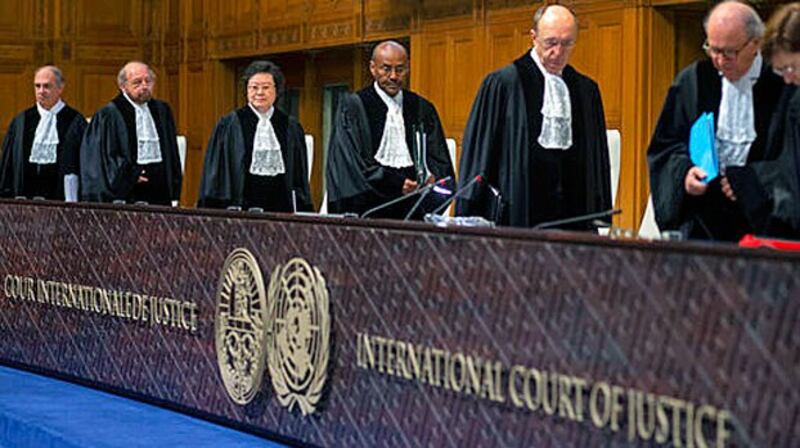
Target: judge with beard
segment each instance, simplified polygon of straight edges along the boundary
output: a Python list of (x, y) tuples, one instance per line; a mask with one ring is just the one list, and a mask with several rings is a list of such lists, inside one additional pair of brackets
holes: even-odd
[(35, 105), (17, 115), (12, 121), (4, 138), (0, 171), (0, 197), (41, 197), (46, 199), (76, 201), (78, 197), (79, 150), (86, 124), (85, 118), (76, 110), (65, 104), (60, 98), (65, 84), (61, 70), (54, 66), (43, 66), (36, 71), (34, 78)]
[(155, 73), (144, 63), (134, 61), (126, 64), (120, 71), (117, 78), (120, 93), (109, 103), (95, 113), (85, 135), (81, 148), (81, 197), (87, 201), (102, 202), (123, 201), (131, 203), (142, 202), (150, 204), (167, 205), (180, 199), (182, 176), (178, 152), (174, 119), (169, 105), (152, 97), (155, 80)]
[(715, 6), (706, 17), (704, 26), (707, 38), (703, 47), (710, 58), (696, 61), (679, 73), (669, 90), (647, 152), (651, 188), (656, 221), (660, 229), (680, 231), (686, 238), (726, 241), (737, 241), (753, 229), (737, 205), (721, 191), (721, 179), (707, 182), (705, 171), (691, 162), (688, 148), (691, 128), (702, 113), (710, 112), (714, 114), (715, 148), (718, 156), (720, 173), (724, 176), (727, 168), (744, 167), (761, 160), (774, 160), (782, 148), (779, 141), (767, 146), (773, 114), (783, 89), (783, 83), (758, 51), (765, 28), (756, 11), (746, 4), (734, 1), (724, 1)]
[[(402, 45), (394, 41), (384, 41), (374, 48), (370, 63), (370, 71), (374, 80), (373, 84), (343, 99), (335, 121), (328, 150), (327, 172), (328, 210), (335, 213), (349, 212), (362, 215), (372, 209), (416, 190), (422, 186), (454, 175), (439, 116), (433, 104), (417, 94), (404, 88), (409, 71), (408, 54)], [(411, 212), (418, 198), (412, 196), (392, 206), (371, 212), (370, 217), (401, 219)], [(432, 209), (437, 205), (435, 200), (420, 207), (423, 211)]]
[(278, 66), (268, 61), (255, 61), (246, 68), (242, 79), (249, 104), (224, 116), (218, 122), (208, 143), (200, 189), (198, 206), (214, 208), (239, 207), (246, 209), (259, 208), (266, 211), (289, 212), (296, 210), (305, 211), (312, 210), (308, 180), (308, 164), (303, 129), (299, 122), (274, 106), (275, 102), (284, 91), (284, 77)]
[[(533, 48), (511, 64), (488, 75), (484, 80), (474, 101), (464, 134), (460, 170), (461, 182), (468, 182), (480, 175), (485, 181), (465, 189), (457, 204), (457, 215), (476, 215), (495, 220), (497, 199), (492, 190), (499, 191), (502, 205), (497, 224), (531, 228), (538, 224), (607, 210), (611, 207), (610, 172), (604, 113), (598, 84), (567, 64), (579, 33), (577, 19), (569, 9), (558, 4), (540, 7), (535, 13), (530, 34)], [(573, 230), (594, 230), (593, 223), (582, 222), (560, 227)]]

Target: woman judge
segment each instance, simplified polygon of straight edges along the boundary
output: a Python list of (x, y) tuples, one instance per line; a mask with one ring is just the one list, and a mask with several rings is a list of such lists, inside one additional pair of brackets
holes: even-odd
[(729, 168), (722, 182), (723, 192), (731, 199), (739, 203), (757, 234), (776, 237), (800, 239), (800, 89), (796, 89), (800, 82), (800, 7), (800, 2), (781, 6), (768, 21), (762, 48), (765, 59), (771, 62), (774, 72), (782, 77), (787, 86), (777, 106), (770, 132), (767, 148), (780, 154), (776, 160), (762, 162), (739, 168)]
[(258, 208), (268, 211), (289, 212), (295, 210), (311, 211), (311, 205), (307, 173), (308, 169), (303, 128), (295, 119), (274, 107), (274, 102), (284, 91), (284, 77), (278, 66), (268, 61), (255, 61), (247, 67), (242, 78), (248, 103), (247, 105), (226, 115), (218, 122), (208, 143), (200, 189), (198, 206), (218, 208), (239, 207), (243, 209)]

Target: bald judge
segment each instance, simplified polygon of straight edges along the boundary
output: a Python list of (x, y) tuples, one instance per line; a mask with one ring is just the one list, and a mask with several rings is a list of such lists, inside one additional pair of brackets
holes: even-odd
[[(538, 9), (534, 15), (531, 33), (532, 49), (507, 66), (488, 75), (483, 82), (474, 102), (464, 134), (460, 168), (462, 182), (481, 176), (487, 181), (465, 190), (465, 194), (457, 205), (457, 215), (476, 215), (499, 220), (498, 224), (526, 227), (606, 210), (611, 208), (609, 162), (604, 114), (599, 88), (595, 82), (568, 64), (578, 36), (577, 19), (569, 9), (558, 5), (548, 5)], [(593, 230), (594, 224), (582, 222), (561, 227), (574, 230)], [(496, 187), (503, 203), (498, 213), (497, 198), (491, 187)]]
[(54, 66), (43, 66), (36, 71), (33, 82), (36, 104), (14, 117), (4, 138), (0, 171), (0, 197), (41, 197), (46, 199), (76, 201), (78, 196), (79, 150), (86, 124), (85, 118), (76, 110), (65, 104), (61, 97), (64, 87), (64, 78), (60, 69)]
[(128, 63), (120, 70), (117, 80), (120, 93), (110, 102), (95, 113), (85, 135), (81, 149), (81, 196), (86, 201), (105, 202), (120, 201), (167, 205), (180, 198), (182, 176), (177, 146), (175, 124), (169, 104), (152, 98), (156, 79), (155, 74), (145, 63), (134, 61)]
[[(370, 71), (374, 80), (373, 84), (343, 99), (333, 129), (328, 150), (327, 183), (329, 211), (337, 213), (349, 212), (361, 215), (373, 208), (412, 192), (427, 183), (454, 175), (439, 116), (433, 104), (420, 96), (404, 88), (410, 70), (407, 52), (402, 45), (394, 41), (385, 41), (375, 46), (370, 63)], [(404, 218), (414, 206), (415, 198), (410, 198), (395, 205), (378, 211), (370, 216), (399, 219)]]

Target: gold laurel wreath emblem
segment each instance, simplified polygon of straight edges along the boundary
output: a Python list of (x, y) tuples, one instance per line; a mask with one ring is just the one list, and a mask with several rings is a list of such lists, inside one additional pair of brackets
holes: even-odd
[(301, 258), (294, 258), (283, 266), (277, 266), (273, 272), (269, 286), (269, 317), (270, 327), (267, 332), (268, 367), (273, 387), (281, 405), (291, 410), (297, 405), (304, 417), (316, 411), (326, 381), (329, 359), (330, 335), (329, 297), (325, 280), (320, 271)]
[(245, 405), (253, 400), (260, 388), (263, 376), (266, 355), (264, 350), (266, 330), (267, 306), (264, 280), (256, 259), (248, 250), (239, 248), (233, 251), (224, 262), (216, 294), (215, 341), (217, 360), (224, 386), (231, 399), (239, 405)]

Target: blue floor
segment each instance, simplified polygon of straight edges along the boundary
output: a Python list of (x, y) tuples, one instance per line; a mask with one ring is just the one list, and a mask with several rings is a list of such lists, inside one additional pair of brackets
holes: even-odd
[(195, 448), (283, 447), (283, 445), (171, 411), (114, 395), (18, 370), (0, 366), (0, 447), (18, 448), (33, 447), (39, 448), (56, 447), (62, 448), (113, 447), (191, 447)]

